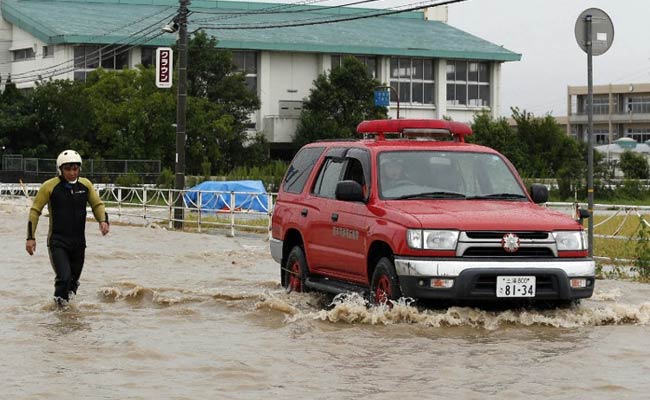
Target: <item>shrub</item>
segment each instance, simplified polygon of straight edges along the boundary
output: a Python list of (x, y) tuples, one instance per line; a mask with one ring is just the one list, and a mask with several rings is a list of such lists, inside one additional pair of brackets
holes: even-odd
[(164, 168), (161, 173), (157, 179), (156, 183), (159, 188), (165, 188), (169, 189), (175, 187), (175, 175), (172, 170), (168, 168)]
[(126, 174), (118, 176), (115, 181), (116, 185), (120, 186), (129, 187), (134, 187), (142, 185), (142, 178), (138, 175), (131, 172)]

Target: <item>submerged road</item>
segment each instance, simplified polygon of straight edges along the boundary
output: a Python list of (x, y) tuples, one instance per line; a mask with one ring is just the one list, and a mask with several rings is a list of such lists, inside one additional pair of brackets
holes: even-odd
[(88, 246), (79, 294), (66, 311), (55, 308), (51, 300), (54, 277), (45, 247), (48, 219), (42, 217), (37, 234), (37, 253), (30, 258), (24, 249), (28, 202), (0, 203), (0, 316), (0, 394), (6, 399), (201, 399), (509, 399), (648, 399), (650, 382), (650, 285), (627, 281), (598, 280), (594, 297), (571, 309), (492, 311), (463, 307), (436, 310), (420, 309), (403, 304), (392, 308), (366, 307), (360, 299), (353, 296), (330, 305), (328, 298), (315, 294), (286, 293), (279, 285), (279, 266), (271, 259), (265, 234), (228, 238), (221, 234), (196, 234), (114, 224), (108, 237), (101, 237), (94, 221), (87, 225)]

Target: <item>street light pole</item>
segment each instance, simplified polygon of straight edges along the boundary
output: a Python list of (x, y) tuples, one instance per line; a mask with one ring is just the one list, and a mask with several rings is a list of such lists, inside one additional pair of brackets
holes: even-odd
[(188, 50), (187, 16), (190, 0), (179, 0), (180, 4), (178, 18), (179, 32), (178, 43), (179, 65), (179, 72), (177, 98), (176, 137), (175, 189), (178, 190), (178, 196), (175, 203), (174, 216), (174, 225), (175, 229), (182, 229), (184, 216), (184, 203), (182, 191), (185, 187), (185, 151), (186, 133), (185, 129), (186, 123), (187, 74)]

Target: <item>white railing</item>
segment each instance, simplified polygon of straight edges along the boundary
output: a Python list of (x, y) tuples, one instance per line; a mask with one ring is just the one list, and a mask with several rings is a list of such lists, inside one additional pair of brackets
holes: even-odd
[[(162, 189), (153, 187), (124, 187), (105, 185), (96, 185), (96, 189), (106, 206), (112, 222), (141, 223), (146, 226), (155, 223), (168, 225), (168, 229), (173, 229), (174, 222), (182, 221), (185, 229), (195, 229), (199, 232), (208, 229), (227, 229), (229, 236), (235, 236), (236, 231), (270, 232), (272, 208), (275, 201), (276, 193), (233, 192)], [(15, 198), (34, 198), (41, 184), (0, 184), (0, 200)], [(182, 209), (182, 219), (175, 218), (177, 209)]]
[[(186, 229), (194, 228), (199, 232), (208, 229), (227, 229), (230, 236), (234, 236), (237, 230), (244, 231), (267, 232), (271, 235), (271, 217), (277, 193), (233, 192), (162, 189), (153, 187), (124, 187), (108, 185), (96, 185), (96, 189), (107, 207), (113, 222), (117, 216), (118, 221), (147, 225), (154, 223), (167, 224), (169, 229), (173, 229), (174, 222), (181, 221)], [(635, 239), (625, 236), (620, 236), (619, 232), (629, 218), (636, 216), (650, 229), (650, 225), (643, 216), (650, 214), (650, 206), (639, 206), (595, 204), (593, 213), (607, 217), (594, 226), (594, 236), (615, 239)], [(34, 198), (41, 184), (0, 184), (0, 200), (14, 198)], [(586, 208), (585, 204), (562, 202), (548, 202), (545, 206), (568, 214), (577, 219), (577, 205)], [(616, 216), (623, 216), (618, 228), (611, 232), (605, 232), (598, 229)], [(183, 218), (179, 219), (175, 217), (177, 209), (182, 209)]]
[[(633, 237), (623, 236), (618, 235), (630, 217), (637, 217), (646, 227), (650, 228), (650, 224), (645, 217), (650, 214), (650, 206), (615, 205), (599, 204), (594, 204), (593, 208), (595, 215), (601, 215), (606, 218), (594, 224), (594, 237), (613, 239), (622, 239), (624, 240), (637, 239)], [(545, 206), (570, 214), (573, 218), (577, 218), (577, 207), (587, 209), (587, 204), (575, 203), (548, 202)], [(616, 216), (621, 216), (622, 218), (617, 227), (609, 232), (606, 232), (599, 228), (603, 227)]]

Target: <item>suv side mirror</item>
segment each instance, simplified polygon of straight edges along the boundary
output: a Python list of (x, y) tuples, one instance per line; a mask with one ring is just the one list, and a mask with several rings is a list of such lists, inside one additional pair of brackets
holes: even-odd
[(544, 203), (548, 202), (548, 190), (546, 186), (542, 184), (532, 184), (530, 188), (530, 192), (533, 202), (537, 204)]
[(335, 197), (337, 200), (348, 201), (363, 201), (364, 199), (362, 186), (357, 181), (351, 180), (346, 180), (338, 182), (335, 191)]

